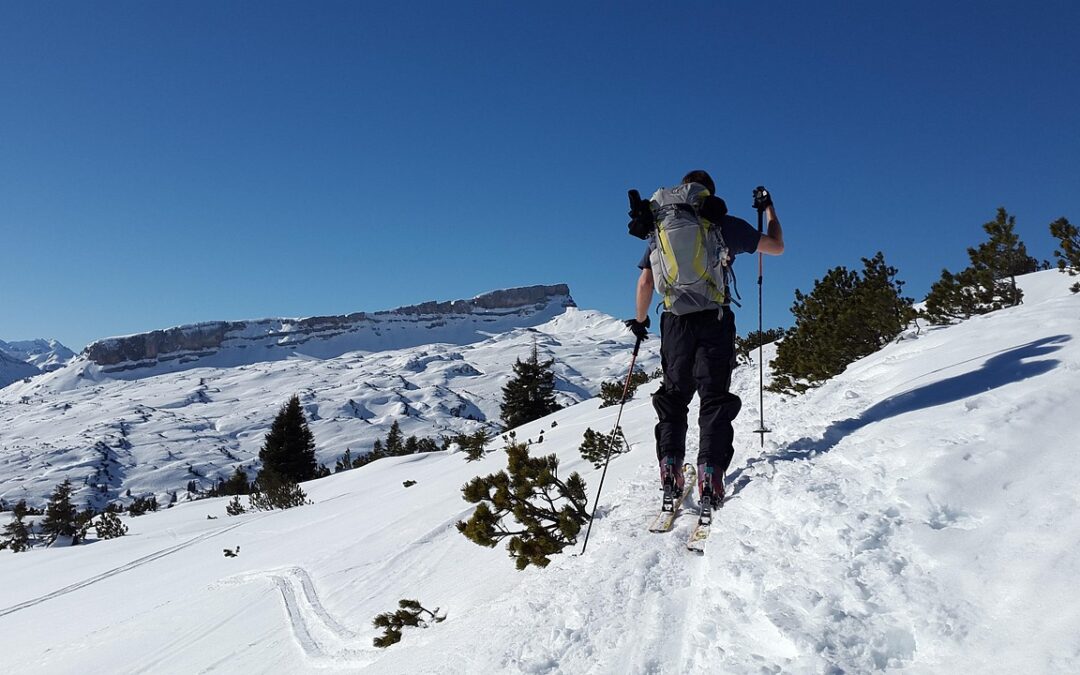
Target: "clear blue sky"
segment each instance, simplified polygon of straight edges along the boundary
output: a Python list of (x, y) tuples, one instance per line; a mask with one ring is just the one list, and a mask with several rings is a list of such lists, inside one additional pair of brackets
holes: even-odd
[[(1076, 3), (954, 2), (549, 3), (215, 2), (0, 2), (0, 340), (55, 337), (76, 350), (97, 338), (207, 320), (334, 314), (467, 297), (500, 287), (567, 282), (580, 306), (629, 317), (642, 243), (626, 235), (626, 191), (673, 184), (690, 168), (709, 169), (732, 212), (754, 222), (750, 193), (759, 182), (771, 187), (786, 234), (788, 253), (766, 260), (766, 326), (788, 325), (795, 288), (808, 291), (830, 266), (854, 267), (881, 248), (919, 301), (943, 268), (960, 269), (999, 205), (1011, 211), (1033, 256), (1050, 259), (1053, 244), (1046, 226), (1060, 215), (1080, 222), (1080, 12)], [(741, 331), (756, 327), (756, 259), (745, 255), (736, 266), (747, 308), (738, 313)]]

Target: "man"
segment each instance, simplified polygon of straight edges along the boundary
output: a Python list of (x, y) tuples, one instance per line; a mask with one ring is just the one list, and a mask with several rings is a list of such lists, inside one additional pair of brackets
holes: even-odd
[[(735, 364), (735, 320), (724, 290), (725, 301), (706, 303), (706, 309), (680, 314), (663, 311), (660, 326), (663, 379), (661, 387), (652, 397), (658, 419), (655, 434), (662, 483), (673, 481), (679, 494), (683, 487), (682, 466), (685, 453), (688, 407), (696, 390), (700, 399), (698, 466), (698, 497), (711, 500), (711, 507), (719, 506), (724, 498), (723, 478), (734, 454), (732, 422), (741, 409), (741, 399), (729, 391), (732, 371)], [(697, 208), (697, 216), (720, 228), (730, 261), (736, 254), (757, 252), (779, 256), (784, 250), (783, 232), (770, 198), (765, 192), (764, 214), (768, 224), (766, 233), (761, 234), (745, 220), (728, 215), (725, 203), (715, 196), (714, 182), (704, 170), (689, 172), (682, 180), (682, 185), (698, 184), (709, 191)], [(654, 236), (646, 253), (637, 266), (641, 269), (636, 292), (636, 317), (625, 323), (639, 339), (647, 339), (650, 322), (648, 315), (654, 289), (654, 270), (649, 257), (656, 245)]]

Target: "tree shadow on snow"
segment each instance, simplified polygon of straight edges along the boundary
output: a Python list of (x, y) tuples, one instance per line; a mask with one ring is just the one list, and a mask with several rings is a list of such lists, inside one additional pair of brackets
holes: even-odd
[(729, 475), (730, 494), (735, 495), (753, 480), (755, 467), (762, 464), (774, 465), (780, 462), (793, 461), (828, 452), (850, 434), (868, 425), (911, 412), (941, 405), (976, 396), (989, 390), (1044, 374), (1060, 365), (1060, 360), (1048, 359), (1031, 362), (1027, 360), (1048, 355), (1060, 349), (1072, 336), (1057, 335), (1038, 340), (1003, 351), (985, 361), (980, 369), (925, 385), (885, 399), (872, 406), (856, 417), (832, 423), (819, 439), (803, 438), (791, 443), (772, 454), (749, 459), (744, 465)]

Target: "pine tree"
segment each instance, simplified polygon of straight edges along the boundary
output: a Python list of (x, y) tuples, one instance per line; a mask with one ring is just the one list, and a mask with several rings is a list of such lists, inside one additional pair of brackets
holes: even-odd
[(353, 463), (353, 459), (351, 455), (351, 451), (348, 447), (344, 454), (337, 461), (335, 465), (334, 472), (337, 473), (345, 471), (354, 468)]
[(229, 479), (220, 484), (219, 492), (219, 496), (247, 495), (250, 491), (250, 486), (247, 474), (239, 465), (229, 477)]
[(31, 530), (24, 520), (28, 510), (25, 500), (19, 500), (12, 512), (12, 519), (4, 528), (4, 537), (0, 542), (0, 551), (8, 547), (14, 552), (22, 552), (28, 550), (31, 546)]
[(434, 610), (428, 610), (420, 605), (417, 600), (401, 599), (399, 603), (399, 610), (378, 615), (373, 621), (374, 627), (384, 629), (384, 636), (374, 638), (374, 647), (385, 648), (401, 641), (403, 627), (418, 627), (425, 628), (429, 625), (425, 615), (432, 621), (436, 623), (442, 622), (446, 617), (445, 613), (440, 616), (438, 607)]
[[(532, 564), (543, 568), (550, 563), (550, 556), (561, 552), (566, 546), (574, 544), (582, 526), (587, 520), (585, 483), (575, 471), (564, 482), (558, 478), (558, 460), (554, 454), (544, 457), (530, 458), (527, 445), (513, 441), (507, 446), (508, 466), (506, 471), (475, 478), (462, 488), (465, 501), (478, 505), (469, 520), (457, 523), (458, 531), (478, 545), (494, 547), (503, 539), (509, 538), (507, 548), (520, 571)], [(520, 528), (512, 531), (504, 522), (512, 518)]]
[(902, 296), (903, 283), (894, 279), (898, 271), (886, 264), (882, 253), (878, 252), (872, 259), (863, 259), (864, 269), (861, 275), (841, 267), (830, 269), (808, 296), (797, 290), (792, 312), (796, 320), (777, 347), (777, 356), (772, 362), (774, 378), (769, 390), (789, 393), (798, 392), (817, 385), (842, 372), (849, 363), (875, 352), (897, 336), (915, 317), (911, 299)]
[(404, 445), (404, 437), (397, 420), (395, 420), (392, 425), (388, 433), (385, 444), (385, 451), (388, 456), (396, 456), (404, 454), (405, 450)]
[(294, 395), (281, 409), (272, 424), (270, 432), (266, 436), (259, 457), (263, 464), (263, 471), (270, 471), (296, 483), (316, 478), (318, 467), (315, 456), (315, 442), (302, 409), (298, 396)]
[(536, 345), (534, 345), (531, 356), (523, 362), (518, 358), (513, 367), (515, 375), (508, 384), (503, 387), (503, 402), (501, 408), (501, 418), (506, 429), (511, 429), (540, 418), (561, 409), (554, 398), (555, 382), (553, 368), (554, 360), (540, 361)]
[(226, 505), (226, 513), (230, 516), (237, 516), (246, 512), (246, 510), (241, 503), (239, 495), (234, 495), (232, 500)]
[(464, 451), (467, 462), (476, 461), (480, 459), (484, 456), (486, 445), (490, 442), (491, 438), (485, 429), (480, 429), (472, 434), (460, 434), (455, 439), (460, 448)]
[(614, 381), (602, 382), (600, 392), (601, 408), (619, 404), (622, 402), (624, 390), (626, 391), (625, 395), (627, 400), (631, 399), (635, 393), (638, 387), (648, 382), (650, 378), (643, 370), (635, 369), (630, 377), (629, 386), (623, 381)]
[(109, 539), (123, 536), (128, 532), (128, 528), (115, 513), (107, 512), (101, 515), (95, 525), (96, 533), (99, 539)]
[[(1066, 218), (1062, 217), (1050, 224), (1050, 232), (1059, 242), (1059, 248), (1054, 250), (1053, 254), (1057, 261), (1057, 267), (1062, 273), (1066, 273), (1070, 276), (1075, 276), (1080, 273), (1080, 230), (1069, 222)], [(1069, 288), (1074, 293), (1080, 293), (1080, 281)]]
[(617, 427), (614, 434), (602, 434), (587, 427), (583, 435), (583, 442), (579, 447), (579, 451), (583, 459), (593, 464), (595, 469), (599, 469), (607, 462), (609, 458), (629, 451), (629, 447), (623, 434), (621, 427)]
[(249, 494), (249, 505), (252, 510), (259, 510), (286, 509), (309, 504), (306, 494), (296, 482), (286, 476), (281, 475), (271, 470), (263, 469), (260, 473), (255, 485), (255, 489)]
[(784, 335), (784, 330), (779, 328), (776, 328), (763, 331), (754, 330), (747, 334), (746, 338), (736, 337), (736, 354), (744, 362), (749, 360), (751, 353), (755, 351), (760, 347), (781, 340)]
[(948, 323), (1022, 303), (1023, 292), (1015, 284), (1015, 276), (1037, 271), (1039, 267), (1038, 261), (1028, 254), (1026, 247), (1015, 232), (1015, 217), (1008, 214), (1004, 208), (999, 208), (995, 220), (985, 223), (982, 227), (990, 238), (977, 247), (968, 248), (969, 266), (955, 275), (944, 269), (940, 280), (933, 285), (925, 301), (926, 307), (923, 313), (933, 323)]
[(51, 542), (62, 536), (71, 537), (73, 545), (78, 543), (77, 510), (70, 500), (73, 490), (70, 480), (66, 480), (57, 486), (51, 496), (46, 509), (45, 517), (41, 524), (42, 531)]

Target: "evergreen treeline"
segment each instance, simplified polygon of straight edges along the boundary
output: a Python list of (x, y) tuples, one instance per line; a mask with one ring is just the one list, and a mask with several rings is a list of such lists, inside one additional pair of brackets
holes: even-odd
[[(821, 383), (841, 372), (850, 363), (879, 349), (895, 338), (918, 316), (940, 325), (1020, 304), (1024, 295), (1014, 280), (1016, 276), (1046, 268), (1030, 255), (1015, 229), (1015, 217), (999, 207), (995, 219), (982, 225), (987, 239), (967, 251), (970, 265), (955, 273), (945, 270), (926, 296), (924, 309), (915, 313), (912, 300), (902, 296), (903, 283), (896, 279), (897, 270), (886, 264), (882, 253), (864, 261), (861, 274), (839, 267), (829, 270), (808, 295), (798, 290), (792, 310), (795, 320), (793, 327), (783, 332), (772, 367), (774, 378), (769, 390), (787, 393), (796, 393)], [(1060, 243), (1054, 254), (1062, 271), (1076, 275), (1080, 269), (1080, 233), (1063, 217), (1050, 224), (1050, 232)], [(1080, 292), (1080, 282), (1070, 290)]]
[(903, 283), (896, 279), (897, 270), (885, 264), (883, 253), (879, 252), (872, 258), (864, 258), (862, 274), (840, 267), (829, 270), (808, 295), (796, 290), (796, 299), (791, 311), (795, 318), (795, 325), (786, 331), (772, 363), (773, 380), (769, 390), (794, 394), (817, 385), (840, 373), (851, 362), (876, 351), (896, 337), (915, 316), (912, 299), (901, 296)]
[[(125, 535), (128, 529), (117, 514), (119, 507), (112, 504), (101, 513), (88, 506), (79, 512), (72, 501), (73, 487), (70, 481), (66, 479), (54, 489), (44, 510), (36, 511), (28, 507), (24, 499), (19, 501), (11, 511), (12, 519), (4, 526), (0, 540), (0, 550), (10, 549), (14, 552), (23, 552), (38, 544), (49, 546), (64, 543), (76, 545), (86, 540), (90, 529), (94, 528), (98, 539), (109, 539)], [(44, 516), (37, 522), (28, 520), (28, 516)]]
[(1004, 208), (998, 208), (996, 219), (982, 225), (989, 238), (976, 247), (967, 249), (970, 265), (956, 274), (943, 269), (941, 277), (931, 288), (925, 302), (924, 316), (933, 323), (942, 324), (1020, 304), (1024, 293), (1015, 284), (1015, 276), (1039, 270), (1039, 262), (1028, 255), (1026, 247), (1015, 232), (1015, 217), (1008, 214)]

